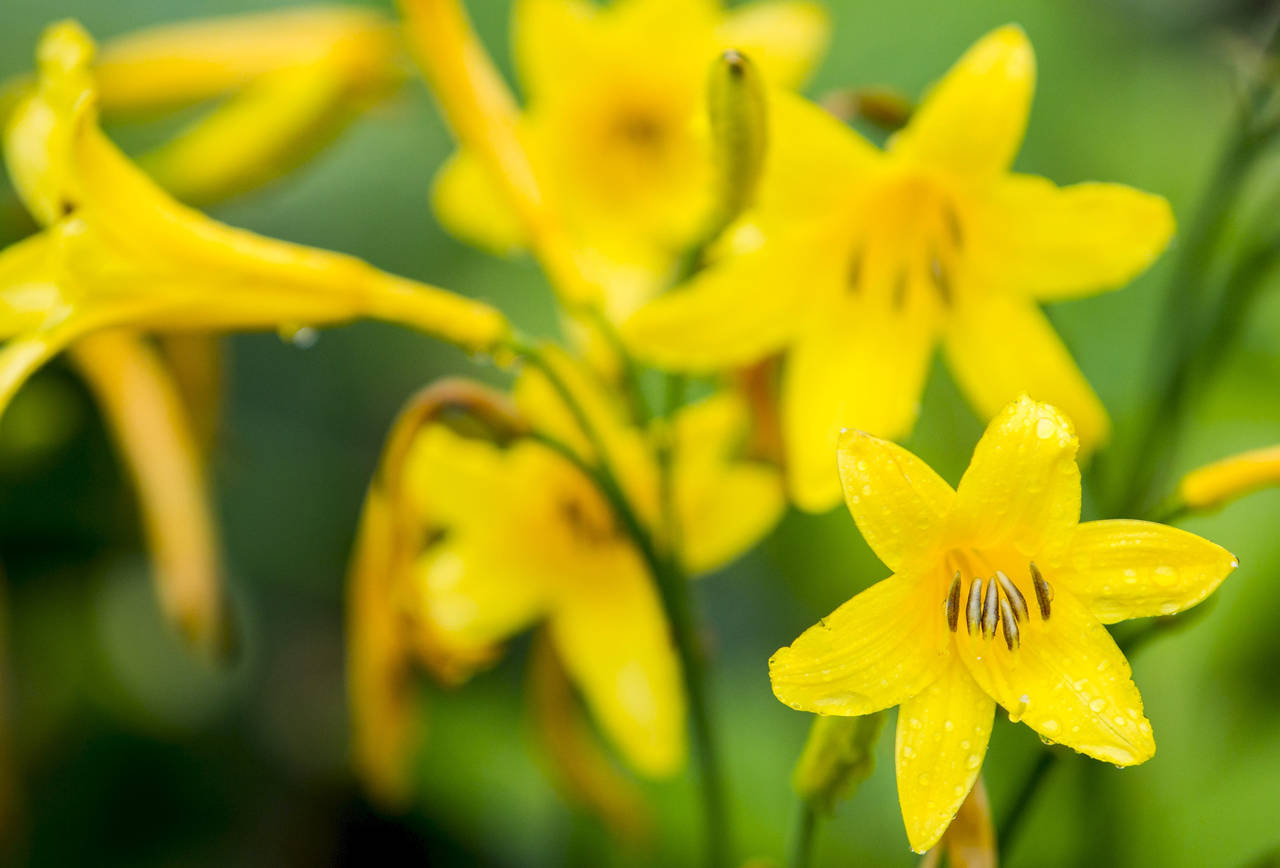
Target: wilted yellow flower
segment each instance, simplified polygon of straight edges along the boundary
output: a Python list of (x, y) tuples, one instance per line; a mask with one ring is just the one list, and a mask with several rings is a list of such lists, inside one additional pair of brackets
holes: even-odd
[(49, 28), (39, 47), (39, 83), (15, 108), (5, 132), (6, 157), (15, 187), (46, 230), (0, 253), (0, 335), (9, 339), (0, 355), (0, 410), (31, 371), (76, 339), (104, 327), (127, 326), (150, 330), (227, 330), (341, 322), (362, 316), (379, 317), (418, 328), (473, 349), (490, 349), (507, 334), (506, 320), (493, 308), (429, 286), (386, 274), (355, 258), (268, 239), (220, 224), (175, 202), (124, 157), (98, 128), (90, 65), (94, 44), (78, 25), (66, 21)]
[[(706, 121), (707, 77), (714, 58), (725, 49), (739, 49), (758, 63), (770, 79), (787, 86), (801, 82), (825, 46), (828, 27), (825, 13), (819, 5), (801, 0), (762, 0), (725, 12), (717, 0), (617, 0), (603, 9), (583, 0), (520, 0), (514, 9), (512, 29), (517, 76), (527, 102), (518, 130), (549, 206), (557, 212), (581, 251), (581, 264), (606, 290), (605, 308), (613, 317), (628, 313), (659, 287), (679, 256), (705, 232), (715, 206), (715, 176)], [(433, 188), (433, 203), (443, 224), (457, 235), (502, 253), (528, 246), (528, 230), (487, 165), (465, 149), (442, 168)]]
[[(655, 584), (640, 553), (606, 499), (584, 473), (566, 457), (538, 440), (519, 437), (505, 444), (463, 435), (441, 423), (424, 428), (413, 443), (402, 484), (408, 498), (422, 501), (413, 512), (427, 517), (427, 544), (416, 563), (414, 615), (438, 654), (472, 657), (536, 622), (545, 621), (554, 647), (600, 725), (636, 769), (651, 775), (671, 774), (683, 761), (685, 741), (684, 699), (677, 658)], [(784, 504), (776, 471), (734, 457), (746, 416), (733, 398), (724, 394), (690, 406), (675, 419), (672, 489), (685, 564), (693, 574), (716, 568), (745, 550), (773, 525)], [(658, 467), (641, 431), (627, 426), (609, 391), (588, 371), (558, 353), (547, 354), (599, 434), (629, 500), (650, 528), (659, 526)], [(563, 442), (589, 463), (595, 456), (572, 416), (542, 373), (530, 369), (518, 382), (514, 396), (529, 429)]]
[(912, 427), (934, 347), (941, 341), (954, 376), (980, 413), (989, 417), (1023, 391), (1054, 401), (1076, 420), (1086, 450), (1107, 437), (1107, 414), (1036, 303), (1078, 297), (1121, 285), (1145, 268), (1166, 245), (1174, 226), (1166, 200), (1119, 185), (1090, 183), (1058, 188), (1046, 179), (1009, 172), (1026, 124), (1035, 75), (1032, 48), (1021, 30), (1009, 25), (981, 39), (929, 93), (910, 122), (881, 152), (816, 107), (779, 92), (770, 104), (770, 147), (754, 213), (719, 261), (681, 290), (659, 298), (638, 313), (623, 330), (638, 354), (666, 367), (698, 370), (740, 365), (787, 350), (781, 399), (790, 489), (798, 506), (817, 511), (836, 503), (840, 486), (831, 459), (841, 427), (852, 426), (886, 437), (902, 436)]
[(918, 458), (890, 442), (857, 431), (844, 436), (838, 459), (847, 504), (865, 540), (895, 574), (853, 598), (770, 659), (774, 694), (793, 708), (824, 714), (861, 715), (899, 704), (896, 757), (899, 798), (911, 846), (922, 853), (938, 840), (979, 775), (997, 703), (1045, 738), (1122, 767), (1151, 758), (1156, 747), (1128, 663), (1102, 624), (1181, 611), (1205, 599), (1238, 564), (1229, 552), (1188, 532), (1158, 524), (1126, 520), (1079, 522), (1081, 495), (1076, 436), (1069, 421), (1053, 407), (1023, 398), (996, 415), (979, 444), (956, 491)]
[(1261, 488), (1280, 484), (1280, 444), (1238, 454), (1204, 466), (1187, 473), (1179, 483), (1177, 496), (1182, 505), (1194, 509), (1210, 509)]

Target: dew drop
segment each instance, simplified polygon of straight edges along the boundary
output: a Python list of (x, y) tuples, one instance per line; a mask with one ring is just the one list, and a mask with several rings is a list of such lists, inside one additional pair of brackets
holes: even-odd
[(1059, 724), (1056, 720), (1048, 719), (1043, 721), (1041, 725), (1045, 732), (1050, 733), (1056, 733), (1060, 728)]
[(978, 768), (982, 760), (981, 756), (975, 753), (971, 753), (966, 760), (966, 765), (968, 769), (974, 769)]
[(1089, 704), (1089, 709), (1095, 713), (1101, 712), (1105, 706), (1105, 703), (1100, 699), (1094, 699)]
[(1045, 418), (1041, 418), (1037, 424), (1036, 431), (1037, 436), (1041, 439), (1049, 439), (1056, 433), (1057, 427), (1051, 419)]

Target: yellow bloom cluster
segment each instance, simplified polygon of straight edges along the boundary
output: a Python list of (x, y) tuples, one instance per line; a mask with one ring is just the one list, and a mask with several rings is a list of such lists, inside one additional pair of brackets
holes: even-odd
[[(1064, 186), (1011, 170), (1029, 116), (1036, 66), (1028, 37), (1012, 24), (982, 37), (931, 90), (882, 149), (795, 92), (820, 58), (830, 29), (823, 7), (807, 0), (760, 0), (726, 9), (716, 0), (515, 0), (512, 35), (522, 105), (514, 99), (455, 0), (401, 0), (404, 35), (461, 146), (436, 175), (430, 201), (446, 229), (495, 253), (534, 252), (572, 322), (568, 349), (523, 339), (496, 308), (343, 255), (259, 236), (215, 221), (190, 206), (256, 188), (299, 164), (401, 78), (401, 30), (378, 14), (348, 9), (299, 10), (154, 29), (114, 41), (101, 52), (74, 21), (51, 25), (38, 46), (37, 71), (0, 97), (7, 171), (40, 230), (0, 252), (0, 411), (38, 367), (68, 348), (98, 395), (144, 497), (166, 612), (205, 643), (221, 631), (216, 529), (208, 513), (199, 442), (154, 336), (327, 325), (373, 316), (520, 367), (508, 391), (448, 380), (412, 399), (392, 431), (368, 494), (349, 578), (348, 667), (355, 765), (376, 796), (401, 804), (412, 792), (410, 755), (422, 741), (412, 677), (417, 669), (454, 685), (495, 660), (507, 639), (536, 626), (605, 736), (636, 772), (658, 778), (683, 767), (691, 723), (709, 769), (700, 648), (685, 580), (725, 566), (768, 535), (788, 505), (823, 512), (844, 499), (863, 537), (894, 575), (851, 599), (768, 661), (773, 692), (788, 706), (823, 715), (862, 716), (897, 706), (896, 779), (910, 846), (934, 847), (978, 782), (997, 704), (1048, 740), (1120, 766), (1145, 762), (1156, 748), (1128, 663), (1103, 624), (1178, 612), (1203, 601), (1238, 564), (1227, 550), (1187, 532), (1137, 520), (1082, 521), (1079, 457), (1107, 442), (1109, 417), (1039, 306), (1123, 286), (1159, 257), (1175, 230), (1165, 199), (1110, 182)], [(892, 440), (910, 433), (936, 347), (987, 428), (957, 489)], [(224, 105), (135, 162), (101, 131), (99, 112), (157, 111), (232, 94)], [(1278, 477), (1273, 450), (1186, 477), (1179, 505), (1201, 508)], [(822, 745), (806, 753), (805, 775), (829, 802), (852, 773), (824, 768)], [(869, 720), (850, 755), (866, 764), (880, 724)]]

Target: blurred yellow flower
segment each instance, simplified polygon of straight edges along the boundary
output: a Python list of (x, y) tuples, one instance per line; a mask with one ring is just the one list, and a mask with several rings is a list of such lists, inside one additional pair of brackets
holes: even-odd
[[(655, 776), (673, 773), (683, 761), (685, 744), (684, 700), (677, 660), (656, 588), (640, 553), (593, 482), (565, 457), (537, 440), (518, 439), (506, 446), (461, 435), (441, 424), (425, 428), (411, 449), (405, 483), (408, 496), (424, 498), (418, 512), (429, 517), (439, 540), (425, 549), (417, 564), (418, 616), (437, 648), (471, 657), (536, 621), (546, 620), (553, 645), (602, 727), (636, 769)], [(726, 393), (687, 407), (675, 420), (672, 488), (684, 563), (692, 574), (717, 568), (744, 551), (772, 527), (784, 507), (780, 481), (773, 469), (733, 457), (745, 430), (745, 411)], [(643, 432), (627, 425), (606, 386), (563, 354), (548, 355), (594, 427), (630, 501), (651, 529), (659, 525), (658, 467)], [(542, 373), (530, 369), (518, 381), (514, 399), (531, 430), (558, 439), (589, 463), (595, 456), (576, 422)]]
[[(617, 0), (604, 9), (584, 0), (519, 0), (513, 13), (512, 34), (517, 75), (527, 101), (518, 129), (549, 206), (555, 210), (580, 249), (579, 263), (592, 282), (605, 286), (605, 312), (616, 318), (630, 312), (662, 285), (679, 256), (705, 232), (715, 206), (715, 178), (706, 119), (707, 81), (712, 62), (724, 49), (738, 49), (756, 61), (771, 80), (786, 86), (800, 83), (822, 53), (828, 34), (827, 14), (818, 4), (801, 0), (762, 0), (725, 12), (717, 0)], [(504, 253), (529, 246), (527, 227), (483, 161), (466, 149), (442, 167), (431, 194), (439, 218), (455, 235)]]
[(649, 303), (623, 329), (638, 354), (669, 368), (702, 370), (741, 365), (787, 350), (781, 400), (790, 491), (801, 508), (826, 510), (839, 500), (839, 483), (832, 459), (840, 428), (850, 425), (888, 438), (910, 431), (935, 346), (941, 339), (951, 370), (979, 412), (988, 418), (1024, 391), (1056, 402), (1076, 420), (1086, 450), (1107, 437), (1107, 414), (1037, 304), (1120, 286), (1147, 267), (1166, 245), (1175, 226), (1166, 200), (1115, 184), (1086, 183), (1059, 189), (1046, 179), (1009, 172), (1026, 124), (1034, 80), (1033, 50), (1021, 29), (1008, 25), (981, 39), (931, 91), (909, 123), (880, 153), (848, 127), (794, 96), (776, 92), (770, 104), (770, 147), (755, 209), (714, 264), (682, 289)]
[(1280, 444), (1237, 454), (1198, 468), (1186, 474), (1179, 483), (1177, 498), (1183, 506), (1194, 509), (1210, 509), (1224, 504), (1229, 501), (1262, 488), (1280, 484)]
[(793, 708), (823, 714), (862, 715), (899, 704), (896, 757), (899, 798), (911, 846), (922, 853), (938, 840), (973, 785), (985, 755), (996, 702), (1046, 739), (1122, 767), (1150, 759), (1156, 747), (1128, 663), (1102, 624), (1181, 611), (1203, 600), (1238, 564), (1229, 552), (1188, 532), (1158, 524), (1126, 520), (1078, 522), (1081, 495), (1076, 436), (1069, 421), (1053, 407), (1023, 398), (996, 415), (980, 442), (956, 491), (918, 458), (894, 444), (860, 432), (846, 434), (839, 449), (839, 467), (848, 506), (865, 540), (895, 574), (853, 598), (770, 659), (770, 673), (775, 695)]
[(507, 335), (506, 319), (495, 309), (436, 288), (386, 274), (352, 257), (269, 239), (222, 225), (173, 201), (116, 149), (97, 127), (95, 93), (90, 71), (94, 43), (74, 21), (51, 25), (38, 47), (39, 82), (14, 110), (5, 131), (6, 160), (15, 186), (34, 216), (48, 228), (0, 253), (0, 336), (9, 339), (0, 354), (0, 411), (29, 374), (72, 341), (99, 329), (122, 325), (149, 330), (215, 330), (269, 328), (341, 322), (365, 315), (413, 326), (471, 349), (490, 349)]

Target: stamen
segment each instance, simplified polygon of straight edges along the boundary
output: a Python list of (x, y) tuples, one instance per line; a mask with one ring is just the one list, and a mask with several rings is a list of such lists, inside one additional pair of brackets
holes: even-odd
[(949, 204), (943, 207), (944, 219), (953, 244), (957, 248), (964, 246), (964, 236), (959, 217), (954, 208)]
[(983, 637), (989, 639), (994, 637), (999, 619), (999, 596), (996, 583), (993, 578), (987, 578), (985, 585), (981, 624)]
[(945, 601), (944, 609), (948, 626), (952, 632), (956, 632), (958, 625), (961, 588), (961, 574), (957, 569)]
[(996, 570), (996, 578), (1004, 593), (1008, 598), (1014, 614), (1019, 620), (1027, 619), (1029, 615), (1026, 601), (1024, 597), (1016, 586), (1003, 571)]
[(863, 259), (863, 249), (859, 248), (849, 260), (846, 277), (847, 289), (852, 292), (860, 288), (861, 282)]
[(1030, 562), (1030, 571), (1037, 600), (1042, 619), (1049, 620), (1051, 609), (1050, 604), (1053, 598), (1053, 589), (1045, 580), (1035, 564)]
[(950, 308), (952, 302), (952, 296), (950, 279), (941, 261), (937, 255), (933, 255), (930, 260), (930, 273), (934, 284), (944, 304)]
[(905, 304), (909, 278), (905, 268), (899, 272), (894, 288), (894, 291), (892, 303), (895, 310), (901, 310)]
[(981, 595), (982, 591), (982, 584), (980, 579), (974, 579), (971, 585), (968, 599), (966, 615), (967, 626), (969, 634), (973, 635), (980, 631), (980, 624), (982, 605)]
[(1020, 644), (1020, 633), (1017, 621), (1011, 608), (1008, 597), (1001, 597), (1000, 604), (1004, 639), (1010, 651), (1016, 650)]

